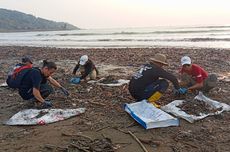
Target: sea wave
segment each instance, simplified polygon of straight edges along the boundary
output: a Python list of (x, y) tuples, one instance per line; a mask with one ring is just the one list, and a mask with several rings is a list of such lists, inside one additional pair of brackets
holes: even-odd
[(39, 41), (60, 41), (77, 42), (119, 42), (123, 41), (123, 42), (125, 41), (130, 42), (130, 41), (147, 42), (152, 42), (150, 41), (155, 42), (181, 42), (185, 41), (190, 42), (197, 42), (214, 41), (230, 41), (230, 38), (210, 38), (206, 37), (208, 38), (185, 38), (169, 39), (89, 39), (83, 40), (67, 39), (48, 39), (36, 40)]
[(100, 33), (102, 32), (82, 33), (69, 33), (47, 34), (37, 34), (36, 36), (40, 37), (55, 36), (64, 36), (62, 37), (69, 36), (95, 36), (112, 35), (144, 35), (161, 34), (191, 34), (198, 33), (196, 34), (203, 33), (212, 33), (226, 32), (230, 32), (230, 29), (209, 29), (207, 30), (169, 30), (157, 31), (139, 32), (130, 32), (128, 31), (114, 32)]

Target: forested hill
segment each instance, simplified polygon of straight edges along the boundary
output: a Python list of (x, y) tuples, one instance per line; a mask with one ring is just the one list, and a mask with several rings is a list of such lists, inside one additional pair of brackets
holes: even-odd
[(21, 12), (4, 9), (1, 9), (0, 7), (0, 32), (5, 32), (24, 31), (41, 31), (60, 30), (70, 30), (79, 29), (79, 28), (67, 23), (63, 22), (57, 22), (33, 16), (34, 15), (26, 14)]

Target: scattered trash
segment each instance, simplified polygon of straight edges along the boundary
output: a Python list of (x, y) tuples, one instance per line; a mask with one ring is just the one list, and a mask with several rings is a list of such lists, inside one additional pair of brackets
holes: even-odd
[(228, 73), (224, 75), (223, 74), (219, 74), (218, 76), (218, 80), (221, 81), (226, 82), (230, 82), (230, 73)]
[[(204, 96), (202, 92), (199, 92), (199, 93), (194, 99), (191, 103), (185, 104), (185, 102), (189, 102), (191, 101), (180, 100), (176, 100), (172, 102), (165, 106), (164, 106), (160, 108), (166, 112), (167, 112), (171, 113), (176, 116), (184, 119), (191, 123), (195, 122), (194, 121), (202, 119), (210, 115), (217, 115), (223, 112), (224, 111), (230, 111), (230, 106), (224, 103), (221, 103), (217, 101), (211, 99)], [(192, 109), (188, 109), (189, 106)], [(193, 104), (193, 107), (191, 107), (192, 105), (190, 104)], [(193, 103), (196, 102), (198, 103)]]
[(64, 120), (71, 117), (78, 115), (85, 112), (85, 108), (78, 108), (76, 109), (64, 109), (66, 110), (60, 109), (44, 109), (40, 110), (34, 109), (26, 109), (19, 112), (10, 118), (5, 124), (8, 125), (42, 125), (59, 121)]
[(163, 111), (162, 110), (155, 107), (150, 103), (149, 104), (147, 100), (142, 100), (142, 101), (134, 103), (129, 104), (125, 104), (125, 111), (129, 113), (132, 117), (146, 129), (156, 128), (172, 126), (179, 126), (179, 120), (176, 118)]
[(130, 80), (120, 79), (116, 80), (116, 78), (112, 76), (107, 76), (106, 78), (102, 78), (96, 81), (94, 80), (88, 81), (88, 83), (96, 83), (98, 85), (110, 86), (111, 87), (118, 86), (122, 86), (124, 84), (128, 84)]
[(202, 113), (206, 114), (211, 113), (217, 112), (217, 111), (222, 109), (222, 107), (221, 107), (217, 109), (213, 107), (205, 102), (194, 99), (192, 101), (184, 102), (182, 102), (184, 103), (178, 106), (180, 109), (188, 114), (198, 116)]
[(100, 80), (100, 83), (107, 84), (114, 84), (118, 83), (118, 82), (115, 76), (110, 75), (108, 76), (107, 77)]
[(69, 82), (73, 84), (79, 84), (81, 80), (80, 79), (79, 77), (74, 77), (76, 78), (71, 78)]
[(70, 145), (73, 147), (74, 147), (81, 151), (90, 152), (113, 152), (115, 151), (113, 147), (113, 145), (111, 139), (107, 138), (98, 139), (90, 140), (86, 139), (82, 139), (78, 138), (80, 139), (74, 139)]
[(96, 83), (99, 85), (110, 86), (110, 87), (121, 86), (125, 84), (128, 84), (130, 80), (120, 79), (116, 81), (118, 82), (116, 83), (112, 84), (114, 83), (108, 84), (100, 83)]
[(90, 92), (91, 89), (93, 89), (93, 87), (89, 87), (88, 89), (87, 87), (87, 92)]
[(1, 84), (0, 83), (0, 87), (7, 87), (8, 86), (6, 82), (5, 82)]

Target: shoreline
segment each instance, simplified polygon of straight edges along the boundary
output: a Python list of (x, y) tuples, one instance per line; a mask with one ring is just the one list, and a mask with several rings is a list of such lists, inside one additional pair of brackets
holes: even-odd
[(208, 49), (221, 50), (219, 49), (224, 50), (229, 50), (230, 52), (230, 48), (226, 47), (201, 47), (179, 46), (162, 46), (158, 45), (154, 46), (142, 46), (138, 47), (132, 46), (134, 47), (129, 47), (125, 46), (121, 47), (116, 46), (112, 47), (106, 47), (108, 46), (100, 47), (73, 47), (75, 46), (71, 47), (72, 46), (68, 47), (66, 46), (61, 47), (53, 46), (36, 46), (30, 45), (32, 46), (28, 45), (0, 45), (0, 47), (23, 47), (40, 48), (48, 48), (65, 49), (117, 49), (115, 48), (122, 49), (150, 49), (165, 48), (182, 49)]

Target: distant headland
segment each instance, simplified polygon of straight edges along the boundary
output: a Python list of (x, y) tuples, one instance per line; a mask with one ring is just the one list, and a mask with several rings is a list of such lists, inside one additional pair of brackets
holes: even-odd
[(48, 31), (67, 30), (74, 30), (81, 29), (77, 27), (68, 23), (62, 22), (57, 22), (45, 19), (28, 14), (23, 13), (18, 11), (10, 10), (0, 8), (0, 32), (17, 32), (36, 31)]

